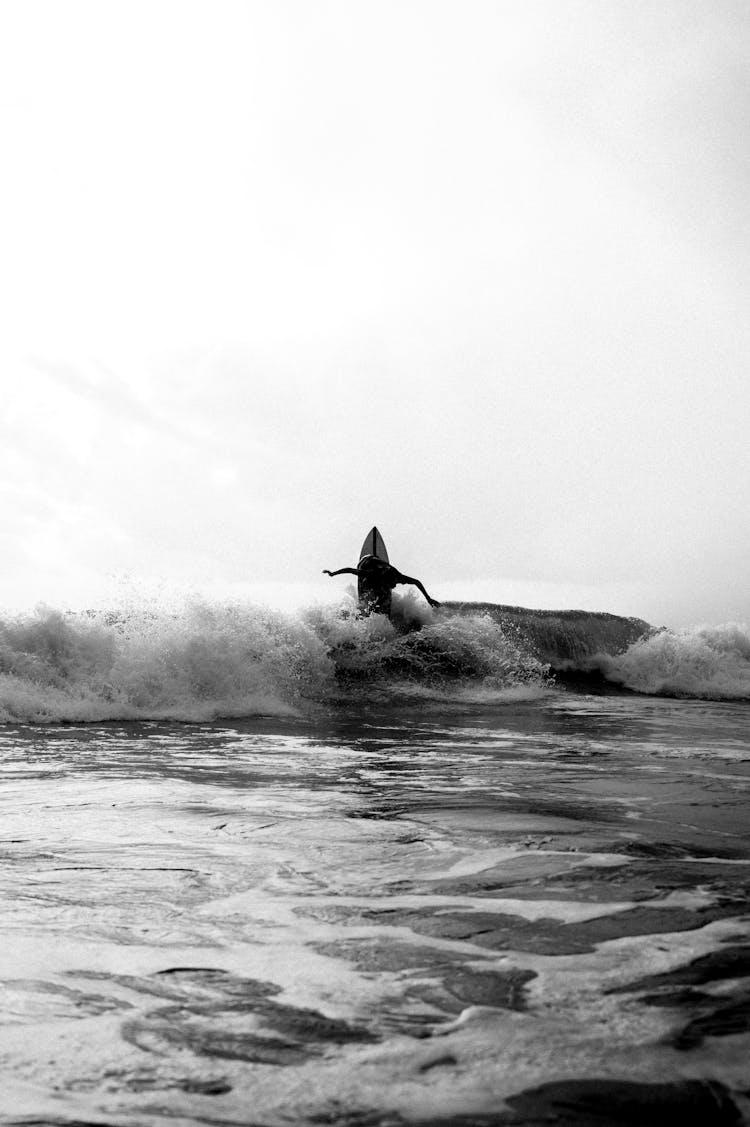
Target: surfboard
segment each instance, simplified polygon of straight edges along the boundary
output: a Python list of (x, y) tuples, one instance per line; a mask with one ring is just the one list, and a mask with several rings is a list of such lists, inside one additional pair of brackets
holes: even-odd
[(377, 527), (373, 527), (367, 535), (363, 543), (360, 553), (359, 558), (369, 555), (376, 556), (386, 562), (389, 562), (387, 550), (382, 537)]

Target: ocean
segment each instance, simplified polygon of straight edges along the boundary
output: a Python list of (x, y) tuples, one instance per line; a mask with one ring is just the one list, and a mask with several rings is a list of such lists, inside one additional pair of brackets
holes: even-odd
[(2, 983), (0, 1124), (51, 1127), (337, 1124), (359, 1127), (438, 1124), (487, 1127), (750, 1123), (750, 631), (740, 625), (657, 631), (635, 618), (456, 603), (432, 612), (407, 597), (397, 603), (395, 622), (357, 617), (352, 601), (284, 613), (250, 605), (196, 601), (168, 610), (152, 604), (70, 614), (45, 608), (0, 619), (0, 736), (2, 777), (0, 967)]

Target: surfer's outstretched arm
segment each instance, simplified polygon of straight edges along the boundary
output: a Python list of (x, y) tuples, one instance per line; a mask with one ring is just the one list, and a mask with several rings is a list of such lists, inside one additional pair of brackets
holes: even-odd
[(418, 579), (406, 576), (400, 573), (399, 572), (400, 577), (398, 582), (404, 584), (410, 584), (417, 587), (431, 606), (436, 608), (440, 606), (439, 602), (430, 597), (422, 583)]
[(349, 567), (346, 567), (333, 571), (324, 568), (323, 573), (331, 577), (343, 574), (348, 574), (359, 575), (358, 569)]

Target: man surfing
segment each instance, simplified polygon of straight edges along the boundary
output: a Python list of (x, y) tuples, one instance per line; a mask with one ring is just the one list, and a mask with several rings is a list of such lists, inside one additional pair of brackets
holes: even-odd
[(390, 615), (393, 589), (400, 584), (408, 584), (416, 586), (423, 595), (431, 607), (436, 608), (440, 606), (439, 602), (430, 597), (420, 580), (404, 575), (389, 563), (375, 555), (369, 554), (361, 558), (356, 568), (346, 567), (333, 571), (324, 568), (323, 573), (332, 577), (342, 574), (350, 574), (358, 576), (358, 592), (360, 609), (363, 614), (376, 613)]

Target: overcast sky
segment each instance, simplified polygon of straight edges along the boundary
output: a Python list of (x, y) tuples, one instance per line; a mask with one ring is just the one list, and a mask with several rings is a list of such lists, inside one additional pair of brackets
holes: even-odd
[(347, 584), (320, 577), (321, 569), (353, 564), (367, 528), (377, 522), (397, 566), (422, 578), (432, 595), (616, 611), (671, 624), (750, 618), (750, 521), (749, 263), (750, 9), (745, 0), (531, 0), (392, 2), (123, 0), (6, 0), (0, 7), (0, 302), (2, 604), (83, 600), (123, 577), (206, 589), (331, 592)]

